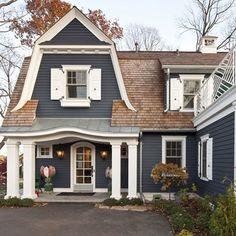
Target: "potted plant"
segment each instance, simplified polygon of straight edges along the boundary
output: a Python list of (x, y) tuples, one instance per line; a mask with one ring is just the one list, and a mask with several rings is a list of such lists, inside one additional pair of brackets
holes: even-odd
[(48, 165), (50, 166), (43, 167), (45, 166), (41, 166), (40, 171), (41, 176), (45, 178), (45, 181), (44, 190), (46, 193), (50, 193), (54, 191), (53, 190), (52, 177), (54, 177), (56, 173), (56, 170), (54, 166)]

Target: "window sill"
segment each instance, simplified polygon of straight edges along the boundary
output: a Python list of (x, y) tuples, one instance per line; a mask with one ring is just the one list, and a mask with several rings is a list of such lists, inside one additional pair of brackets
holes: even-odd
[(64, 107), (90, 107), (90, 105), (91, 101), (88, 99), (83, 100), (71, 99), (67, 99), (65, 100), (61, 100), (61, 106)]
[(44, 155), (46, 156), (36, 156), (37, 159), (52, 159), (53, 158), (52, 155), (46, 155), (48, 156)]
[(200, 177), (201, 180), (209, 182), (208, 181), (210, 180), (208, 178), (204, 177)]

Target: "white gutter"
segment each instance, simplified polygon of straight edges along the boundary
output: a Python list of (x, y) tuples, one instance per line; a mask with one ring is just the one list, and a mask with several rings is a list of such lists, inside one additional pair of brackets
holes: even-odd
[(167, 73), (166, 88), (166, 109), (163, 111), (166, 112), (169, 110), (169, 98), (170, 90), (169, 92), (170, 88), (169, 84), (170, 80), (170, 68), (167, 68)]

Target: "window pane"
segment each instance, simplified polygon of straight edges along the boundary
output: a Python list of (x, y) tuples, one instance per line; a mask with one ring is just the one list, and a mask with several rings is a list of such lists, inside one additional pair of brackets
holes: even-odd
[(179, 167), (181, 167), (181, 163), (182, 159), (180, 158), (166, 158), (166, 162), (167, 164), (171, 163), (175, 164)]
[(85, 183), (91, 183), (91, 177), (85, 177)]
[(77, 98), (86, 99), (87, 97), (87, 88), (88, 87), (84, 86), (69, 85), (67, 86), (68, 90), (68, 97), (71, 98)]
[(183, 103), (184, 108), (192, 108), (190, 109), (194, 108), (194, 95), (184, 95), (184, 105)]
[(76, 178), (77, 182), (78, 183), (83, 183), (83, 177), (78, 177)]
[(203, 177), (207, 177), (207, 142), (203, 142), (202, 149), (202, 175)]

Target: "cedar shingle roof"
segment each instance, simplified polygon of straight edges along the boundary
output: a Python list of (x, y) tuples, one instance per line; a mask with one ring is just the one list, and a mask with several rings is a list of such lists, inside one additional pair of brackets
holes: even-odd
[(128, 110), (123, 101), (117, 100), (113, 102), (112, 115), (112, 126), (137, 126), (141, 128), (172, 129), (185, 128), (193, 128), (192, 117), (193, 119), (193, 113), (186, 112), (182, 113), (178, 112), (170, 112), (164, 113), (164, 77), (164, 73), (161, 67), (160, 61), (151, 59), (149, 60), (136, 59), (138, 60), (120, 59), (119, 61), (126, 89), (131, 103), (138, 112)]
[(30, 61), (30, 57), (26, 57), (23, 62), (13, 93), (4, 119), (3, 122), (2, 126), (5, 127), (16, 126), (14, 127), (23, 126), (31, 126), (35, 117), (36, 109), (37, 109), (38, 101), (36, 100), (31, 100), (26, 103), (21, 109), (15, 112), (11, 112), (11, 111), (17, 104), (20, 98), (23, 88)]
[[(188, 113), (170, 112), (164, 113), (164, 73), (161, 66), (165, 64), (188, 65), (186, 64), (197, 65), (218, 65), (226, 53), (210, 54), (203, 54), (195, 52), (180, 52), (179, 56), (174, 52), (118, 52), (118, 57), (126, 88), (130, 101), (137, 111), (138, 112), (129, 111), (122, 100), (117, 100), (113, 101), (112, 114), (112, 126), (137, 126), (141, 128), (172, 129), (170, 128), (193, 128), (193, 125), (191, 121), (193, 117), (193, 113)], [(38, 102), (35, 100), (28, 101), (23, 108), (15, 112), (10, 112), (16, 105), (20, 98), (29, 65), (30, 59), (29, 57), (24, 60), (8, 109), (2, 125), (6, 127), (31, 126), (35, 118)]]
[(225, 52), (218, 52), (217, 54), (207, 53), (204, 54), (199, 52), (178, 52), (180, 53), (174, 52), (161, 51), (159, 52), (128, 52), (122, 51), (124, 52), (118, 52), (118, 55), (119, 59), (134, 59), (138, 60), (139, 59), (141, 60), (150, 59), (154, 60), (155, 59), (160, 61), (162, 65), (211, 65), (215, 66), (219, 64), (223, 59), (226, 54)]

